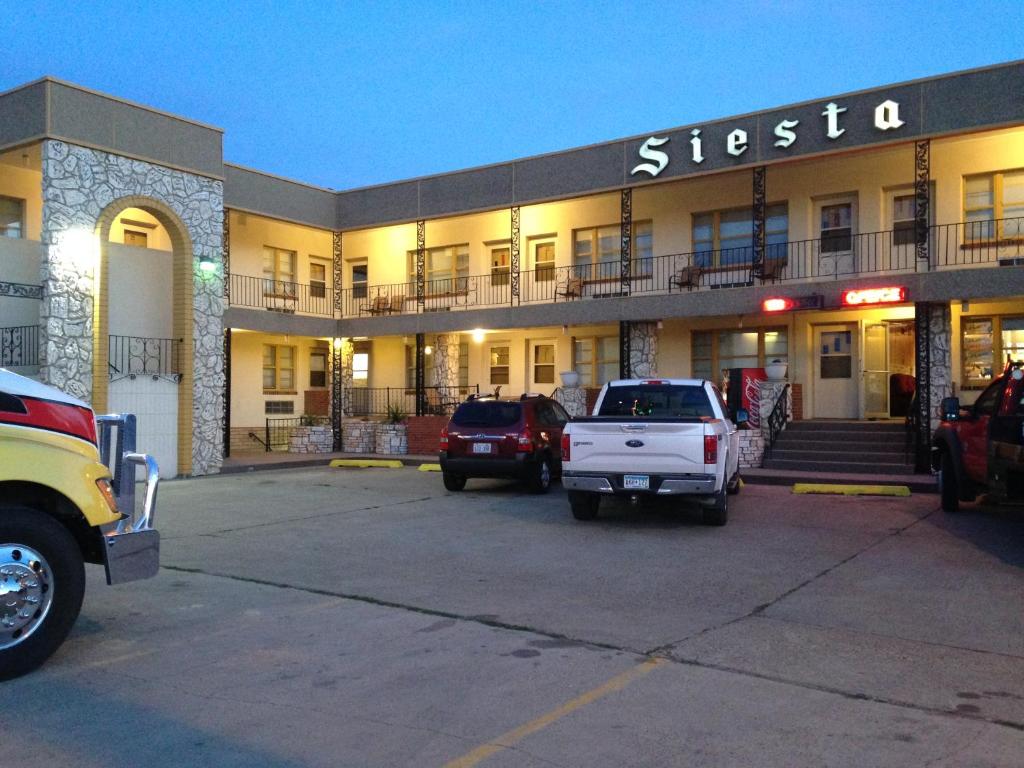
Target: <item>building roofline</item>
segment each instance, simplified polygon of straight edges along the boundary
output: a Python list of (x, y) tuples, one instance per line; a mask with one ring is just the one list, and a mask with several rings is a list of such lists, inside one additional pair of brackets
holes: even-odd
[(224, 161), (224, 166), (270, 178), (279, 181), (307, 188), (332, 194), (337, 194), (339, 190), (321, 186), (266, 171), (237, 163)]

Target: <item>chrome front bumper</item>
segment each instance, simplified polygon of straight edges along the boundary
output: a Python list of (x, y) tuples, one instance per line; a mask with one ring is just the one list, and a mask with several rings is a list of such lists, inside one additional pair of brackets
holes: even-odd
[(716, 475), (650, 475), (650, 490), (625, 489), (622, 485), (622, 475), (600, 474), (579, 474), (564, 472), (561, 480), (563, 487), (569, 490), (609, 494), (692, 495), (709, 495), (715, 493)]
[(134, 481), (135, 467), (140, 465), (146, 467), (146, 493), (141, 512), (137, 514), (134, 508), (134, 482), (130, 493), (121, 496), (131, 500), (131, 509), (121, 509), (125, 517), (111, 529), (103, 534), (103, 554), (107, 583), (112, 585), (154, 577), (159, 569), (159, 557), (160, 539), (159, 532), (152, 528), (155, 510), (159, 477), (158, 465), (150, 455), (127, 452), (124, 456), (124, 465), (129, 474), (125, 478)]

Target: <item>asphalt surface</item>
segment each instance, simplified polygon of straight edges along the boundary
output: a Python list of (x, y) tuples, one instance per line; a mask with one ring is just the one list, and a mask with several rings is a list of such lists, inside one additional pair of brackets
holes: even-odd
[(733, 501), (729, 526), (706, 529), (695, 513), (664, 503), (650, 509), (607, 503), (595, 523), (573, 522), (561, 488), (541, 498), (499, 481), (472, 481), (464, 494), (447, 494), (437, 473), (317, 468), (168, 482), (161, 487), (157, 522), (163, 533), (163, 568), (156, 580), (107, 588), (99, 568), (89, 566), (86, 604), (71, 639), (40, 672), (2, 685), (0, 764), (91, 766), (824, 766), (1024, 766), (1024, 512), (973, 508), (953, 517), (939, 511), (935, 494), (896, 499), (795, 496), (782, 487), (748, 486)]

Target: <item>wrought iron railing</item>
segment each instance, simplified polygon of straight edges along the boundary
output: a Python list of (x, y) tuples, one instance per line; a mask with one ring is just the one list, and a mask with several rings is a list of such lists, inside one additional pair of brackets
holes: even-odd
[(778, 395), (767, 419), (763, 459), (769, 458), (773, 447), (779, 435), (784, 429), (787, 422), (789, 410), (789, 402), (788, 395), (790, 386), (788, 383), (783, 386)]
[[(417, 413), (415, 388), (392, 387), (376, 388), (354, 387), (347, 391), (347, 402), (346, 415), (358, 417), (375, 416), (387, 416), (392, 409), (397, 409), (408, 415)], [(427, 415), (439, 415), (450, 414), (459, 403), (470, 393), (479, 394), (479, 384), (467, 387), (425, 387), (422, 394), (420, 413)]]
[(0, 328), (0, 367), (29, 366), (39, 365), (39, 327), (34, 325)]
[(265, 418), (265, 425), (264, 440), (256, 440), (263, 443), (266, 452), (277, 450), (288, 450), (292, 433), (297, 428), (305, 426), (321, 426), (330, 424), (330, 417), (305, 415), (297, 417)]
[(180, 375), (182, 371), (180, 357), (181, 339), (126, 336), (122, 335), (110, 335), (108, 341), (108, 357), (109, 375), (114, 379), (137, 375)]
[(259, 308), (286, 313), (300, 313), (330, 317), (334, 315), (333, 295), (326, 285), (318, 284), (306, 284), (290, 281), (236, 274), (230, 274), (230, 301), (233, 306)]

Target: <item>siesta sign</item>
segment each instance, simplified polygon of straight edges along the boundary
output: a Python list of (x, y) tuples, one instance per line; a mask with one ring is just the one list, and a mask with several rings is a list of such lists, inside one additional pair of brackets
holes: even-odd
[[(638, 156), (646, 162), (639, 163), (630, 171), (630, 175), (645, 173), (652, 177), (658, 176), (669, 164), (669, 153), (657, 148), (669, 143), (671, 136), (650, 136), (638, 149)], [(890, 131), (902, 127), (906, 122), (900, 119), (900, 104), (887, 98), (874, 108), (873, 127), (879, 131)], [(842, 125), (842, 116), (848, 109), (834, 102), (829, 102), (821, 113), (824, 123), (825, 135), (830, 142), (839, 139), (847, 130)], [(793, 146), (798, 140), (801, 121), (797, 119), (782, 119), (773, 128), (774, 147), (785, 149)], [(741, 157), (750, 147), (749, 135), (745, 129), (736, 128), (725, 136), (725, 152), (732, 157)], [(704, 162), (704, 140), (701, 128), (693, 128), (690, 132), (690, 160), (699, 165)]]

